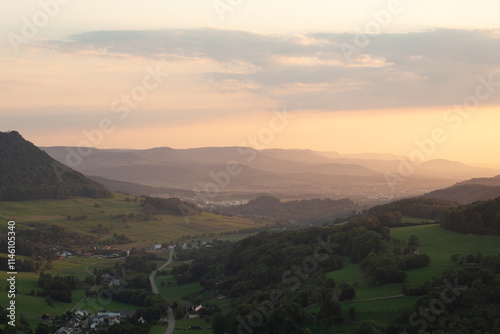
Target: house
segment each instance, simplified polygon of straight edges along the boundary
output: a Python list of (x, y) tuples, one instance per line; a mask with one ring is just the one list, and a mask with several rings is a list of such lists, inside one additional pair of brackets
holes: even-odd
[(124, 318), (131, 317), (135, 314), (135, 311), (133, 310), (129, 310), (125, 311), (120, 311), (120, 318)]
[(116, 277), (111, 275), (107, 273), (106, 273), (102, 275), (102, 282), (106, 284), (108, 284), (112, 282)]
[(89, 328), (92, 329), (98, 330), (104, 328), (105, 328), (104, 318), (99, 318), (95, 317), (91, 320)]
[(74, 317), (80, 321), (88, 316), (88, 312), (85, 310), (79, 310), (74, 313)]
[(188, 315), (188, 319), (199, 319), (200, 317), (200, 313), (195, 311), (191, 311), (193, 312), (189, 312)]
[(41, 317), (41, 320), (51, 320), (51, 316), (50, 313), (45, 313), (47, 314), (43, 314)]
[(202, 305), (197, 305), (199, 306), (195, 307), (191, 305), (185, 305), (185, 308), (188, 313), (188, 318), (191, 319), (197, 319), (201, 318), (200, 310), (204, 309)]
[(57, 255), (59, 255), (61, 257), (69, 257), (74, 255), (70, 252), (68, 251), (64, 251), (62, 252), (58, 252)]
[(56, 332), (56, 334), (71, 334), (71, 333), (70, 329), (66, 328), (67, 327), (63, 327), (59, 329)]
[[(99, 318), (103, 317), (107, 317), (108, 315), (108, 311), (104, 310), (99, 310), (97, 314), (97, 315)], [(95, 319), (94, 317), (93, 321)]]
[(143, 324), (145, 323), (145, 321), (142, 316), (138, 319), (138, 323), (139, 322)]

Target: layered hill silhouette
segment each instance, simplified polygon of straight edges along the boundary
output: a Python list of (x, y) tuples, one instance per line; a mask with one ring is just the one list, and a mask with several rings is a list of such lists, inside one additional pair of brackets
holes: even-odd
[(482, 201), (494, 199), (500, 196), (500, 175), (492, 178), (476, 178), (458, 183), (450, 187), (433, 191), (423, 195), (423, 197), (443, 199), (446, 200), (455, 201), (464, 204), (469, 204), (478, 201)]
[[(164, 147), (143, 150), (121, 149), (86, 149), (85, 155), (80, 155), (77, 147), (43, 147), (45, 151), (56, 160), (68, 165), (85, 174), (122, 182), (134, 183), (155, 187), (188, 190), (198, 194), (208, 192), (205, 197), (216, 198), (221, 192), (287, 194), (292, 195), (312, 193), (319, 194), (323, 197), (340, 198), (348, 197), (366, 203), (375, 203), (389, 199), (421, 195), (429, 191), (450, 186), (459, 181), (480, 176), (492, 176), (498, 174), (493, 170), (469, 166), (456, 162), (444, 160), (432, 160), (421, 163), (410, 172), (400, 177), (397, 185), (389, 185), (387, 173), (399, 174), (405, 159), (389, 154), (365, 154), (343, 155), (336, 152), (319, 152), (303, 149), (268, 149), (258, 150), (247, 147), (211, 147), (187, 149), (176, 149)], [(233, 174), (228, 176), (227, 169), (234, 168)]]
[(25, 140), (17, 131), (0, 132), (0, 201), (12, 201), (42, 199), (64, 199), (73, 196), (80, 196), (96, 198), (109, 197), (113, 194), (103, 186), (89, 179), (82, 174), (71, 169), (50, 157), (47, 153), (41, 150), (30, 142)]

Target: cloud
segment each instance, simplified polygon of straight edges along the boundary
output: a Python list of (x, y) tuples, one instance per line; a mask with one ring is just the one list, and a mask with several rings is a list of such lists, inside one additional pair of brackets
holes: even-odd
[[(291, 108), (328, 110), (369, 109), (439, 106), (461, 103), (464, 98), (474, 92), (479, 77), (495, 73), (500, 81), (500, 30), (466, 30), (438, 29), (419, 32), (392, 34), (366, 35), (368, 42), (363, 45), (356, 44), (356, 35), (347, 33), (311, 33), (289, 36), (262, 34), (245, 31), (206, 29), (177, 29), (150, 31), (96, 31), (73, 36), (69, 42), (54, 41), (46, 43), (45, 47), (52, 48), (64, 53), (77, 53), (94, 54), (100, 57), (132, 56), (181, 62), (205, 59), (220, 64), (220, 70), (208, 69), (203, 78), (212, 80), (216, 87), (226, 84), (228, 88), (235, 86), (280, 101)], [(347, 59), (341, 47), (347, 45), (359, 49)], [(488, 102), (492, 104), (500, 104), (500, 94), (495, 94)]]

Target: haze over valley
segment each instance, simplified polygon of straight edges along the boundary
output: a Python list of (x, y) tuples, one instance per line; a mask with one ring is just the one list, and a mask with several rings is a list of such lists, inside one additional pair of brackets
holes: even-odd
[(431, 0), (310, 1), (296, 0), (183, 0), (179, 1), (93, 0), (0, 1), (0, 192), (0, 333), (11, 334), (405, 334), (500, 334), (500, 46), (499, 1)]
[(198, 193), (197, 200), (219, 200), (226, 195), (240, 195), (234, 198), (251, 199), (255, 193), (266, 193), (285, 199), (295, 199), (316, 197), (325, 198), (350, 198), (363, 204), (374, 204), (399, 198), (416, 196), (478, 176), (488, 177), (500, 174), (498, 170), (470, 166), (457, 162), (445, 160), (432, 160), (421, 163), (393, 155), (374, 154), (342, 155), (335, 152), (317, 152), (309, 150), (275, 149), (256, 150), (248, 147), (222, 147), (183, 149), (175, 149), (164, 147), (145, 150), (129, 150), (97, 149), (87, 150), (84, 157), (80, 155), (81, 150), (75, 147), (46, 147), (42, 149), (59, 162), (64, 163), (87, 175), (101, 177), (112, 180), (136, 183), (153, 187), (174, 188)]

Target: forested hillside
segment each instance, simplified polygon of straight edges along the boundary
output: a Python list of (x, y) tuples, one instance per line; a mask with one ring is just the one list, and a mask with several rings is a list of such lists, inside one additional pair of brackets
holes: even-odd
[[(498, 302), (500, 298), (500, 254), (483, 258), (477, 266), (460, 269), (449, 269), (437, 276), (428, 284), (429, 292), (418, 300), (414, 308), (415, 313), (409, 312), (400, 317), (399, 324), (407, 324), (409, 318), (413, 327), (409, 329), (410, 333), (470, 333), (474, 334), (485, 333), (500, 333), (500, 306)], [(393, 333), (402, 333), (397, 330)], [(428, 314), (430, 317), (425, 318)]]
[(425, 197), (436, 198), (454, 201), (465, 204), (469, 204), (477, 201), (493, 199), (500, 196), (500, 186), (492, 186), (481, 184), (458, 184), (448, 188), (433, 191), (429, 193), (424, 195)]
[[(233, 245), (220, 241), (212, 243), (212, 248), (202, 251), (194, 249), (182, 254), (182, 260), (193, 260), (190, 265), (186, 263), (172, 270), (179, 285), (199, 280), (204, 290), (199, 295), (219, 294), (231, 298), (235, 307), (227, 314), (221, 313), (214, 316), (213, 327), (214, 333), (236, 333), (243, 328), (243, 319), (251, 320), (252, 315), (266, 307), (266, 319), (259, 328), (254, 328), (254, 333), (275, 333), (302, 334), (314, 332), (323, 332), (335, 322), (343, 321), (340, 302), (353, 299), (356, 295), (355, 286), (324, 277), (325, 273), (342, 268), (347, 256), (352, 263), (359, 264), (364, 278), (370, 286), (378, 286), (387, 284), (404, 282), (406, 278), (405, 270), (429, 265), (429, 257), (425, 254), (415, 254), (414, 250), (419, 240), (413, 236), (406, 242), (391, 240), (389, 229), (376, 224), (349, 223), (342, 226), (306, 229), (301, 231), (265, 232), (242, 240)], [(314, 316), (304, 310), (310, 305), (319, 305), (319, 312)]]
[(418, 197), (420, 198), (411, 198), (400, 200), (383, 205), (375, 206), (368, 211), (369, 214), (376, 214), (386, 212), (399, 212), (404, 216), (408, 216), (427, 219), (439, 219), (441, 215), (445, 210), (459, 206), (459, 203), (440, 199), (424, 198)]
[(82, 174), (71, 169), (56, 161), (43, 151), (24, 139), (17, 131), (0, 132), (0, 201), (14, 201), (36, 199), (64, 199), (73, 196), (82, 196), (96, 198), (111, 197), (111, 193), (101, 185), (87, 178)]
[(441, 226), (444, 228), (462, 233), (481, 234), (500, 234), (500, 197), (496, 198), (497, 199), (486, 201), (482, 201), (448, 210), (441, 218)]
[(329, 199), (296, 200), (294, 201), (282, 202), (277, 198), (270, 196), (264, 195), (248, 202), (247, 204), (221, 209), (223, 211), (246, 216), (264, 216), (286, 221), (294, 220), (301, 222), (326, 222), (338, 217), (348, 215), (361, 207), (349, 199), (341, 199), (337, 200)]

